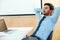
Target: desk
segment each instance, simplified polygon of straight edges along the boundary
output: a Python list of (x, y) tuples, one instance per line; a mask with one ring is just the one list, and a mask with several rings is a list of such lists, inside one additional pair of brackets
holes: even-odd
[(23, 27), (19, 28), (8, 28), (8, 31), (0, 32), (0, 40), (20, 40), (26, 36), (24, 35), (28, 35), (26, 34), (31, 31), (33, 27)]

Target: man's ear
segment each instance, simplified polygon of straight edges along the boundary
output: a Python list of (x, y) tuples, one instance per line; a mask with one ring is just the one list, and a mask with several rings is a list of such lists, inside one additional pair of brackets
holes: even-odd
[(52, 16), (54, 13), (54, 11), (52, 11)]
[(54, 13), (54, 11), (52, 9), (50, 15), (51, 17)]

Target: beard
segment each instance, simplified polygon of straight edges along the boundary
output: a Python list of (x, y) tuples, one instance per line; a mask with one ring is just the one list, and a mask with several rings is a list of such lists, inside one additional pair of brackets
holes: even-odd
[(40, 14), (47, 16), (49, 15), (49, 12), (43, 12)]

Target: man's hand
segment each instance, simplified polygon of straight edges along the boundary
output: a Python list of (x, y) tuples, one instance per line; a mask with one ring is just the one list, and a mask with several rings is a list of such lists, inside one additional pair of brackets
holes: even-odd
[(25, 35), (27, 36), (21, 40), (41, 40), (36, 37), (30, 36), (29, 36)]
[(27, 34), (26, 37), (21, 40), (28, 40), (29, 36)]
[(35, 13), (39, 13), (42, 12), (41, 8), (35, 8), (34, 11)]

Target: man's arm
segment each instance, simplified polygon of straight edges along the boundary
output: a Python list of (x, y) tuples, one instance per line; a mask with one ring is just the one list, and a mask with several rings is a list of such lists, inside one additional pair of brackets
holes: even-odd
[(54, 15), (52, 16), (52, 20), (55, 24), (60, 14), (60, 7), (58, 7), (54, 9)]
[(34, 11), (37, 18), (40, 19), (42, 18), (41, 12), (41, 8), (35, 8)]

